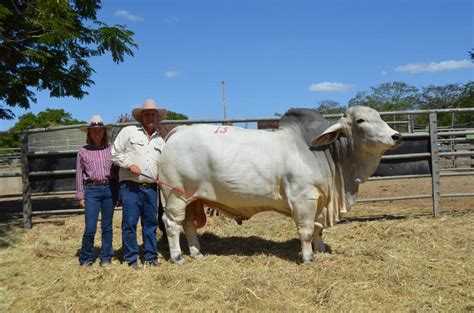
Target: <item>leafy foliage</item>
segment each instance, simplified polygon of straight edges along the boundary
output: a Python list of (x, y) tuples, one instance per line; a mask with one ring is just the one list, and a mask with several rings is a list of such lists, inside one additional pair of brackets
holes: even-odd
[[(420, 95), (419, 104), (418, 108), (423, 110), (434, 109), (446, 109), (459, 107), (459, 100), (464, 89), (461, 85), (449, 84), (444, 86), (438, 86), (430, 85), (427, 87), (425, 87)], [(443, 126), (447, 126), (451, 124), (452, 118), (451, 113), (445, 114), (438, 114), (438, 124)], [(428, 115), (424, 115), (417, 118), (417, 123), (424, 124), (428, 122)]]
[(58, 126), (65, 125), (70, 125), (83, 124), (87, 122), (79, 120), (72, 117), (72, 115), (63, 109), (51, 109), (47, 108), (46, 110), (40, 112), (36, 115), (32, 113), (28, 113), (23, 115), (19, 117), (19, 121), (9, 130), (12, 131), (18, 131), (37, 128), (42, 128)]
[(51, 97), (60, 97), (71, 96), (79, 99), (88, 94), (84, 89), (92, 85), (91, 75), (95, 72), (86, 59), (95, 56), (100, 56), (109, 51), (114, 62), (118, 63), (123, 62), (125, 55), (133, 56), (132, 48), (138, 47), (132, 37), (134, 33), (121, 25), (108, 26), (96, 19), (97, 12), (100, 8), (100, 1), (90, 0), (45, 0), (41, 1), (1, 1), (0, 6), (0, 100), (5, 104), (0, 106), (0, 119), (12, 119), (15, 114), (7, 107), (14, 107), (29, 108), (31, 103), (36, 103), (35, 93), (31, 89), (48, 90)]
[(394, 82), (390, 83), (385, 83), (371, 88), (371, 93), (363, 92), (358, 92), (355, 97), (348, 102), (349, 107), (362, 105), (371, 107), (379, 111), (397, 111), (410, 110), (416, 108), (418, 102), (419, 92), (417, 88), (409, 85), (403, 82)]
[(171, 111), (168, 111), (166, 116), (166, 120), (188, 120), (188, 116), (187, 116), (183, 114)]
[[(51, 109), (47, 108), (46, 110), (40, 112), (36, 115), (32, 113), (27, 113), (20, 116), (18, 121), (13, 127), (9, 129), (10, 132), (14, 132), (31, 129), (51, 127), (64, 125), (68, 125), (83, 124), (87, 122), (79, 120), (72, 117), (72, 115), (62, 109)], [(6, 134), (0, 137), (0, 147), (19, 147), (19, 136), (12, 134)]]
[[(463, 108), (474, 108), (474, 83), (472, 81), (463, 86), (463, 90), (457, 101), (456, 107)], [(456, 115), (456, 122), (467, 127), (474, 127), (474, 113), (465, 112), (467, 113), (461, 113)]]
[(334, 114), (343, 113), (345, 112), (347, 108), (341, 105), (339, 102), (331, 100), (322, 100), (321, 102), (320, 100), (318, 107), (316, 107), (316, 110), (322, 114)]
[[(371, 92), (359, 92), (354, 98), (349, 101), (349, 106), (357, 106), (362, 105), (371, 107), (381, 112), (386, 111), (420, 110), (435, 109), (463, 108), (474, 107), (474, 82), (469, 82), (464, 85), (454, 84), (450, 84), (443, 86), (438, 86), (430, 85), (419, 89), (402, 82), (393, 82), (379, 85), (371, 88)], [(466, 124), (466, 126), (474, 120), (473, 113), (466, 112), (455, 114), (455, 124)], [(450, 126), (452, 122), (452, 118), (451, 114), (438, 114), (438, 126)], [(428, 115), (417, 115), (414, 120), (415, 124), (427, 125)]]

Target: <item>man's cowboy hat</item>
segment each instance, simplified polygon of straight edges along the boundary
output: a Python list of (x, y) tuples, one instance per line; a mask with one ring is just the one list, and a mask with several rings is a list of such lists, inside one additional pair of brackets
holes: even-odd
[(112, 125), (105, 125), (100, 115), (93, 115), (88, 125), (86, 126), (81, 126), (79, 129), (82, 131), (87, 133), (89, 129), (94, 128), (105, 128), (106, 130), (110, 130), (112, 127)]
[(164, 119), (167, 111), (164, 109), (158, 109), (158, 108), (155, 103), (152, 99), (147, 99), (144, 103), (141, 108), (136, 108), (132, 110), (132, 115), (137, 121), (141, 122), (141, 114), (143, 110), (156, 110), (158, 113), (158, 122)]

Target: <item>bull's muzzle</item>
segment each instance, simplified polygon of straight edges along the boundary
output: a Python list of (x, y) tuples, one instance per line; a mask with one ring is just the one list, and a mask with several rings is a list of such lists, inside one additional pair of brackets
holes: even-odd
[(403, 140), (403, 136), (399, 133), (396, 133), (391, 136), (391, 137), (395, 142), (397, 145), (401, 144), (402, 140)]

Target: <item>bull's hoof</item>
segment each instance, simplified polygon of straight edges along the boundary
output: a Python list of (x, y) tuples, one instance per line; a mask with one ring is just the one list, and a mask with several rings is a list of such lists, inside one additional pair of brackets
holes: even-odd
[(309, 264), (307, 263), (313, 263), (315, 259), (314, 254), (310, 254), (312, 255), (303, 256), (303, 263)]
[(171, 262), (174, 264), (179, 265), (183, 265), (187, 262), (180, 256), (173, 258), (171, 258)]
[(199, 252), (200, 253), (192, 254), (191, 253), (191, 257), (197, 260), (199, 260), (205, 257), (204, 256), (203, 254)]

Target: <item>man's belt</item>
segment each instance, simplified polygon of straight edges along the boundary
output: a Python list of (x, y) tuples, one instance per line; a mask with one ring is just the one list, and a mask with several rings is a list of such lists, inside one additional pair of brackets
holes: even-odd
[(156, 190), (158, 185), (156, 184), (158, 183), (146, 183), (148, 182), (141, 183), (132, 181), (128, 181), (131, 183), (144, 188), (147, 189), (154, 189)]

